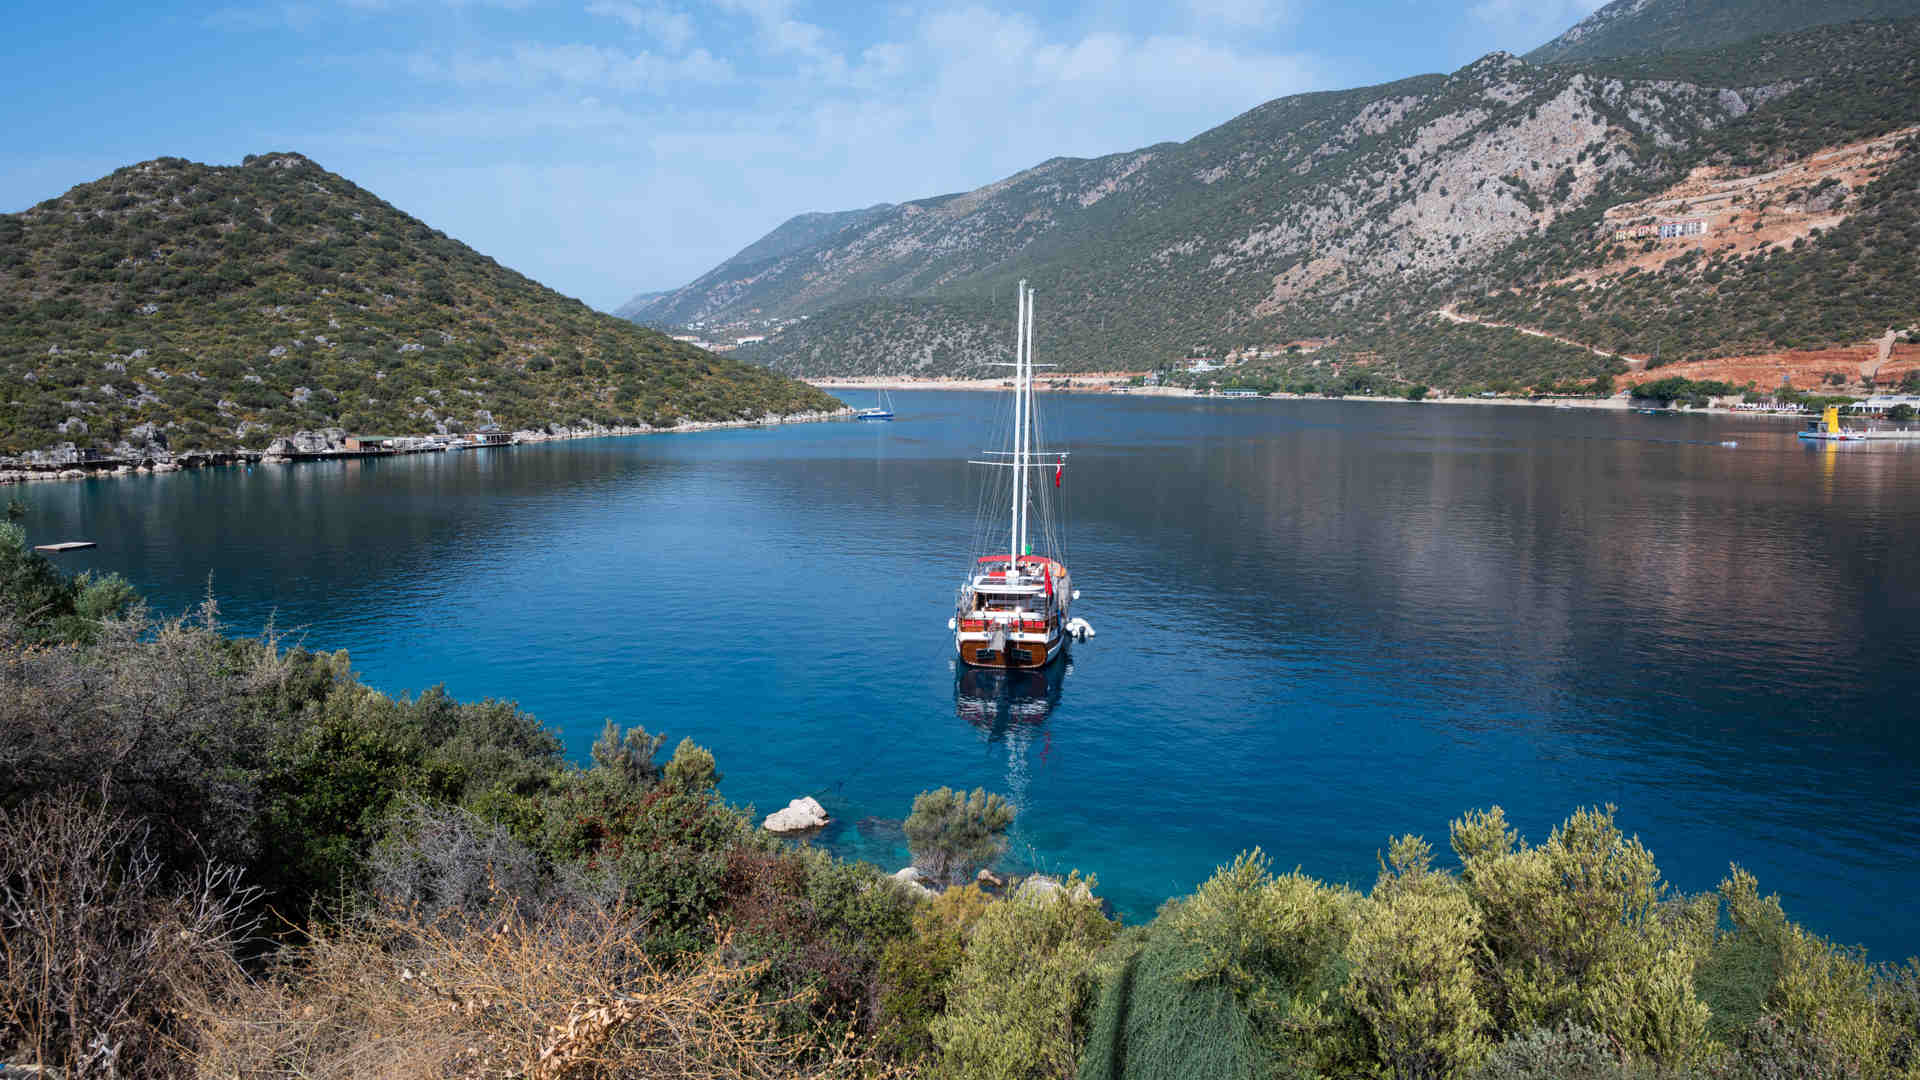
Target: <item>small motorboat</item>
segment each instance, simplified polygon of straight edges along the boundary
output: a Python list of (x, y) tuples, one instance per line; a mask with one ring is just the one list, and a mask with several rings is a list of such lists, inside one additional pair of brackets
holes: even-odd
[(1818, 420), (1809, 421), (1807, 427), (1798, 433), (1799, 439), (1821, 442), (1840, 442), (1863, 441), (1867, 438), (1862, 432), (1842, 428), (1839, 422), (1837, 406), (1829, 405), (1825, 409), (1822, 417)]

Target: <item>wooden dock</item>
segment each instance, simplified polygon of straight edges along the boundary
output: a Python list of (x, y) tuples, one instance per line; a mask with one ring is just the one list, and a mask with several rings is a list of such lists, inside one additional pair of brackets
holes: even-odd
[(68, 541), (41, 545), (35, 545), (34, 550), (56, 554), (78, 550), (91, 549), (97, 546), (96, 542), (88, 541)]

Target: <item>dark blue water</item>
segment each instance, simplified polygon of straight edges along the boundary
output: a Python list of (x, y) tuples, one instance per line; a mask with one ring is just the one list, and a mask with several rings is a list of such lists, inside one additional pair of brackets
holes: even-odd
[(602, 440), (341, 464), (203, 472), (25, 488), (34, 539), (93, 538), (102, 546), (62, 565), (121, 571), (165, 609), (179, 610), (212, 589), (237, 630), (273, 624), (315, 648), (346, 648), (374, 686), (517, 699), (584, 753), (605, 717), (697, 740), (717, 753), (729, 798), (768, 810), (811, 792), (837, 817), (824, 842), (892, 868), (906, 857), (896, 826), (916, 792), (943, 784), (1003, 791), (1020, 807), (1011, 866), (1089, 870), (1124, 914), (1141, 919), (1243, 849), (1260, 844), (1281, 865), (1367, 887), (1389, 835), (1418, 831), (1443, 848), (1449, 819), (1496, 802), (1536, 841), (1576, 806), (1612, 802), (1680, 889), (1710, 889), (1738, 861), (1813, 929), (1890, 958), (1915, 952), (1920, 890), (1920, 707), (1920, 453), (1889, 447), (1802, 448), (1781, 421), (1640, 416), (1514, 408), (1044, 397), (1051, 430), (1076, 452), (1064, 480), (1078, 613), (1099, 629), (1064, 671), (1011, 684), (955, 673), (946, 621), (974, 530), (978, 480), (963, 463), (999, 402), (984, 394), (901, 393), (898, 421)]

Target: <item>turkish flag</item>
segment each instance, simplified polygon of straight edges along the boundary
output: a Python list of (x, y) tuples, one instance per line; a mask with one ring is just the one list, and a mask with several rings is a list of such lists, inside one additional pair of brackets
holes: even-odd
[(1054, 480), (1056, 488), (1060, 487), (1064, 466), (1063, 462), (1056, 465), (1056, 474)]

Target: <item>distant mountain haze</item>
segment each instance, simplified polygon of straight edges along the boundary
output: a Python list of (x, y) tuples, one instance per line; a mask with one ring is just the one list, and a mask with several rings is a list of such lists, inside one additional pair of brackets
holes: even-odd
[[(1151, 369), (1190, 355), (1266, 352), (1269, 369), (1371, 364), (1391, 382), (1513, 375), (1530, 381), (1584, 379), (1625, 372), (1627, 361), (1600, 353), (1651, 351), (1660, 301), (1684, 295), (1704, 312), (1678, 355), (1707, 355), (1726, 348), (1813, 347), (1881, 336), (1911, 288), (1913, 245), (1839, 249), (1832, 228), (1806, 230), (1777, 250), (1744, 246), (1682, 265), (1620, 263), (1608, 210), (1668, 190), (1699, 168), (1755, 175), (1809, 154), (1920, 124), (1920, 20), (1851, 22), (1862, 15), (1920, 15), (1920, 2), (1809, 5), (1700, 0), (1621, 0), (1531, 55), (1567, 59), (1546, 64), (1495, 53), (1453, 74), (1273, 100), (1192, 139), (1094, 159), (1055, 158), (976, 191), (794, 219), (692, 283), (622, 309), (652, 325), (699, 326), (708, 338), (769, 335), (737, 354), (798, 375), (980, 375), (1007, 351), (1013, 282), (1025, 276), (1039, 286), (1042, 350), (1068, 370)], [(1732, 326), (1711, 301), (1791, 275), (1803, 307), (1843, 264), (1870, 275), (1876, 297), (1788, 327)], [(1553, 322), (1598, 338), (1599, 352), (1433, 317), (1515, 288)], [(1828, 227), (1872, 207), (1880, 237), (1904, 227), (1904, 204), (1859, 175), (1826, 213)], [(1577, 273), (1604, 292), (1609, 257), (1617, 277), (1635, 276), (1632, 313), (1586, 298), (1577, 317), (1560, 294)], [(1332, 350), (1285, 350), (1287, 342), (1331, 342)], [(1913, 151), (1902, 142), (1883, 165), (1895, 165)]]

